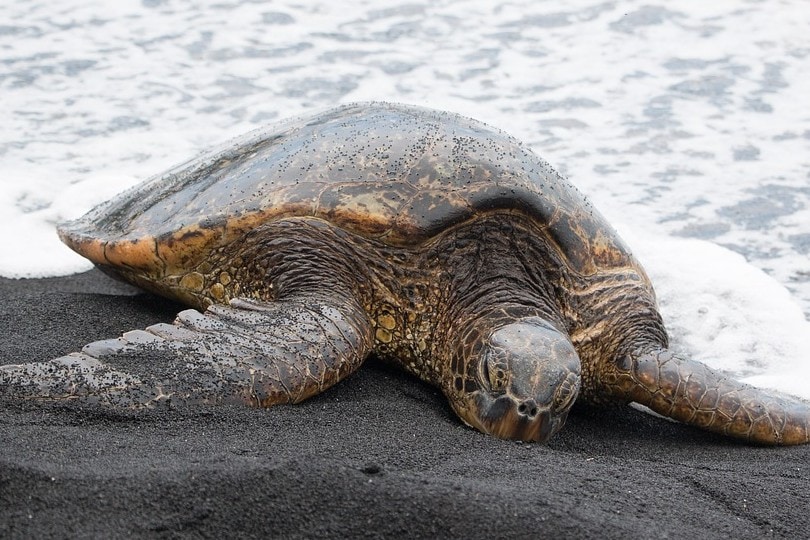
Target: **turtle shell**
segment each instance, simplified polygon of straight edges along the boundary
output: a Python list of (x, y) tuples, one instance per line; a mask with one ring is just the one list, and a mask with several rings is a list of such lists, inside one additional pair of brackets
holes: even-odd
[(60, 227), (60, 237), (71, 247), (100, 266), (125, 266), (146, 271), (193, 265), (214, 248), (238, 238), (247, 231), (266, 222), (294, 216), (314, 216), (363, 236), (396, 246), (415, 246), (454, 226), (486, 213), (522, 213), (535, 221), (579, 273), (592, 274), (600, 267), (628, 264), (629, 254), (614, 231), (576, 188), (515, 139), (480, 122), (451, 113), (410, 106), (382, 103), (349, 104), (312, 116), (287, 121), (247, 135), (223, 147), (148, 180), (90, 211), (83, 217)]

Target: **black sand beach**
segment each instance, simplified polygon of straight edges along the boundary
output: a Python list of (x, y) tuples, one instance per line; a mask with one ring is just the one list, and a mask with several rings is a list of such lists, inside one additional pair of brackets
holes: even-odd
[[(0, 406), (0, 538), (94, 537), (103, 538), (174, 537), (338, 537), (577, 538), (806, 538), (810, 530), (810, 447), (766, 448), (744, 446), (626, 408), (608, 411), (574, 410), (565, 429), (546, 446), (500, 441), (460, 425), (438, 391), (385, 366), (366, 365), (357, 375), (304, 405), (258, 410), (223, 407), (132, 415), (33, 404)], [(94, 271), (70, 277), (35, 280), (0, 280), (1, 364), (50, 359), (80, 348), (85, 343), (161, 321), (171, 321), (179, 306), (126, 288)]]

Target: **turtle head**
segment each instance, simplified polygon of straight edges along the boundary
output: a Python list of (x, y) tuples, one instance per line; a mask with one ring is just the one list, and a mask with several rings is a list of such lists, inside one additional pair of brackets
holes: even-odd
[(456, 377), (454, 387), (446, 390), (451, 404), (458, 415), (469, 425), (499, 438), (543, 442), (547, 440), (563, 426), (570, 408), (576, 400), (580, 386), (580, 360), (569, 338), (542, 320), (533, 318), (496, 328), (474, 349), (479, 352), (467, 358), (464, 377)]

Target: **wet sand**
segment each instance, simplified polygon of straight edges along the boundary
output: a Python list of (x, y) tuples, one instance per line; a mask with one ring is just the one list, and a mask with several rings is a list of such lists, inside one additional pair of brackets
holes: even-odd
[[(768, 448), (745, 446), (627, 408), (605, 410), (575, 409), (562, 432), (546, 445), (502, 442), (461, 425), (439, 391), (395, 370), (368, 363), (357, 374), (321, 396), (300, 405), (261, 410), (227, 407), (128, 414), (38, 404), (0, 405), (0, 538), (58, 537), (328, 537), (388, 537), (539, 538), (554, 535), (575, 538), (721, 538), (804, 537), (810, 529), (810, 447)], [(21, 281), (0, 279), (0, 364), (50, 359), (78, 349), (85, 343), (172, 318), (180, 306), (112, 282), (97, 271), (68, 277)]]

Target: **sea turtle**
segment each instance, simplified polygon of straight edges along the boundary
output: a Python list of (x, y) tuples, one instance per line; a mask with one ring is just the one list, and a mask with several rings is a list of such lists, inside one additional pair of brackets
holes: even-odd
[(48, 362), (1, 367), (0, 384), (6, 399), (39, 398), (138, 408), (164, 404), (236, 402), (259, 406), (298, 402), (321, 392), (352, 373), (372, 354), (440, 387), (455, 412), (468, 425), (502, 438), (544, 441), (561, 428), (575, 399), (597, 404), (636, 402), (675, 420), (756, 443), (793, 444), (810, 442), (810, 407), (806, 402), (738, 383), (699, 363), (671, 352), (650, 281), (621, 239), (587, 199), (548, 165), (510, 136), (472, 119), (418, 107), (380, 103), (351, 104), (245, 136), (229, 146), (175, 168), (120, 195), (59, 229), (62, 240), (107, 273), (197, 308), (180, 312), (176, 321), (126, 333), (121, 338), (92, 343), (79, 352)]

